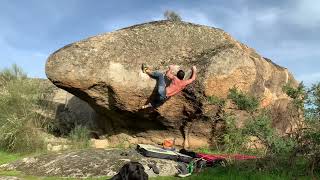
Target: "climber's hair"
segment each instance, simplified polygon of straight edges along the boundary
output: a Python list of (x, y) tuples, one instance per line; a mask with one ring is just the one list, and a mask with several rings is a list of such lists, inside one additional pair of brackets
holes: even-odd
[(177, 75), (178, 79), (183, 80), (185, 75), (184, 71), (183, 70), (179, 70), (177, 73)]

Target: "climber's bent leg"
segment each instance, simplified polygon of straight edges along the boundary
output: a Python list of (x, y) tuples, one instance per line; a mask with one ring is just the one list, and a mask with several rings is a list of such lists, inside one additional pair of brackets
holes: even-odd
[(158, 90), (158, 96), (150, 103), (142, 107), (142, 108), (146, 108), (151, 107), (156, 108), (160, 106), (164, 103), (167, 98), (166, 97), (166, 85), (164, 77), (164, 74), (160, 72), (156, 71), (150, 74), (151, 77), (157, 79), (158, 83), (158, 87), (157, 92)]

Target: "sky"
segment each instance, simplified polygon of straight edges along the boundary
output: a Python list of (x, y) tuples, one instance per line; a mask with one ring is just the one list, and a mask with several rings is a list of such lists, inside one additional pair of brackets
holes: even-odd
[(9, 67), (15, 63), (24, 69), (30, 77), (46, 78), (45, 71), (45, 65), (47, 57), (56, 50), (66, 45), (79, 40), (102, 33), (114, 31), (120, 28), (151, 21), (164, 19), (163, 14), (167, 9), (177, 12), (184, 21), (220, 28), (230, 34), (236, 39), (255, 49), (261, 55), (288, 69), (292, 72), (297, 80), (302, 81), (307, 85), (320, 81), (320, 0), (314, 0), (195, 0), (73, 0), (30, 0), (26, 1), (16, 0), (0, 0), (0, 69)]

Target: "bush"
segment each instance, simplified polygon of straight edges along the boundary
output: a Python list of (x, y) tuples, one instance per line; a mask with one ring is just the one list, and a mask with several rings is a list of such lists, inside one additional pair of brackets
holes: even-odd
[(292, 151), (295, 145), (295, 141), (286, 136), (280, 136), (275, 130), (272, 126), (272, 121), (270, 117), (267, 113), (268, 112), (261, 112), (259, 115), (250, 119), (246, 122), (243, 130), (243, 134), (247, 136), (253, 136), (257, 137), (260, 141), (266, 148), (266, 153), (270, 156), (283, 154), (287, 154)]
[(39, 100), (41, 96), (42, 90), (39, 82), (28, 79), (23, 71), (15, 65), (13, 65), (12, 69), (6, 69), (0, 72), (1, 85), (0, 90), (0, 149), (12, 152), (29, 152), (38, 150), (44, 148), (44, 142), (39, 134), (40, 132), (36, 124), (41, 124), (41, 118), (36, 111), (39, 107)]
[(224, 107), (226, 102), (224, 99), (214, 96), (209, 96), (208, 98), (208, 102), (211, 104), (221, 107)]
[(293, 98), (294, 102), (302, 103), (297, 107), (304, 112), (305, 117), (304, 126), (299, 128), (293, 135), (293, 138), (297, 139), (298, 143), (297, 147), (296, 147), (292, 154), (293, 162), (298, 162), (297, 155), (303, 156), (307, 162), (307, 166), (306, 170), (312, 174), (316, 171), (320, 171), (320, 83), (314, 84), (309, 88), (304, 87), (301, 82), (298, 88), (290, 91), (291, 92), (286, 94)]
[(225, 130), (222, 136), (222, 143), (226, 152), (231, 152), (231, 153), (247, 151), (254, 152), (245, 146), (250, 142), (249, 139), (251, 137), (257, 137), (262, 144), (266, 147), (266, 155), (271, 156), (283, 154), (287, 154), (292, 151), (295, 146), (296, 146), (296, 142), (292, 139), (287, 136), (280, 136), (275, 130), (272, 126), (272, 121), (267, 112), (262, 112), (256, 116), (253, 116), (249, 119), (247, 119), (243, 127), (239, 129), (236, 125), (236, 119), (232, 116), (226, 114), (224, 118), (225, 122)]
[(293, 102), (296, 107), (300, 109), (303, 109), (305, 101), (305, 100), (307, 97), (307, 95), (305, 91), (305, 88), (302, 82), (301, 82), (297, 88), (292, 87), (290, 82), (283, 86), (283, 90), (287, 95), (293, 99)]
[(252, 96), (247, 95), (240, 91), (235, 87), (234, 87), (229, 90), (228, 98), (232, 100), (237, 106), (240, 110), (245, 110), (249, 112), (253, 112), (254, 111), (258, 108), (259, 104), (259, 100), (256, 98)]
[(84, 126), (78, 125), (73, 129), (72, 129), (69, 135), (69, 138), (71, 141), (72, 148), (77, 149), (81, 149), (90, 147), (90, 132), (88, 128)]
[[(272, 122), (270, 112), (266, 110), (261, 110), (255, 113), (251, 113), (251, 117), (246, 121), (242, 129), (237, 129), (235, 125), (236, 121), (233, 117), (227, 116), (224, 117), (225, 123), (225, 131), (222, 137), (222, 141), (227, 152), (237, 152), (246, 150), (244, 146), (248, 141), (248, 137), (256, 136), (265, 147), (264, 157), (258, 158), (250, 168), (255, 171), (262, 170), (270, 172), (285, 173), (289, 173), (294, 176), (309, 175), (313, 176), (313, 172), (320, 172), (320, 83), (313, 85), (309, 88), (304, 87), (302, 83), (296, 88), (295, 88), (288, 84), (283, 87), (283, 91), (286, 92), (289, 97), (291, 97), (295, 106), (291, 106), (297, 113), (302, 115), (295, 117), (299, 122), (303, 122), (301, 126), (300, 124), (295, 131), (283, 136), (277, 133), (277, 132), (272, 126)], [(241, 92), (234, 88), (230, 90), (228, 98), (232, 99), (237, 104), (240, 109), (246, 109), (254, 110), (257, 104)], [(213, 103), (220, 102), (213, 99)], [(303, 112), (305, 116), (305, 119), (303, 119)], [(241, 167), (247, 168), (242, 165)]]
[(309, 120), (316, 121), (320, 122), (320, 83), (316, 84), (313, 84), (307, 91), (306, 107), (305, 109), (306, 115), (306, 119)]
[(225, 129), (225, 133), (223, 135), (223, 144), (225, 147), (226, 152), (235, 153), (243, 151), (245, 147), (243, 146), (245, 145), (247, 141), (247, 137), (243, 135), (242, 129), (237, 127), (236, 124), (236, 120), (233, 116), (227, 115), (224, 117), (226, 125)]
[(174, 11), (166, 10), (164, 14), (164, 16), (167, 20), (174, 21), (182, 21), (181, 17), (175, 12)]

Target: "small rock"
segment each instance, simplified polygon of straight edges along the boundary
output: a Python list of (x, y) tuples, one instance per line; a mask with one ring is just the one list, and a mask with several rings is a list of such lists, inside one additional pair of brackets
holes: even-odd
[(65, 150), (70, 149), (70, 145), (63, 145), (63, 148), (61, 149)]
[(27, 164), (37, 163), (35, 162), (37, 162), (37, 159), (32, 157), (30, 158), (23, 158), (22, 161)]
[(62, 146), (63, 145), (56, 145), (58, 146), (53, 146), (52, 149), (52, 151), (57, 152), (57, 151), (61, 151), (63, 149)]
[(102, 149), (108, 148), (109, 147), (109, 143), (107, 139), (91, 139), (92, 144), (91, 142), (93, 148)]
[(50, 142), (47, 146), (47, 150), (50, 151), (51, 151), (53, 146), (52, 145)]

